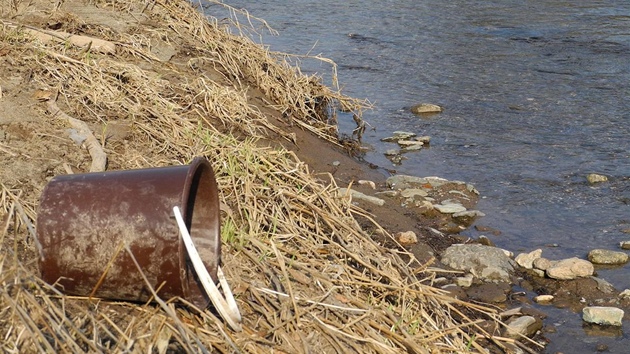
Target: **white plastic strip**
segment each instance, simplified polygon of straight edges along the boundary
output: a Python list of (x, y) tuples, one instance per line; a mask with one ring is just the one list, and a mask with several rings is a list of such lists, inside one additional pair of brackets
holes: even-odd
[(224, 293), (226, 294), (226, 299), (222, 296), (205, 267), (196, 249), (186, 226), (179, 208), (176, 205), (173, 209), (184, 243), (194, 268), (202, 285), (214, 306), (220, 314), (233, 330), (238, 331), (242, 331), (241, 322), (241, 316), (238, 307), (221, 269), (218, 267), (218, 277)]

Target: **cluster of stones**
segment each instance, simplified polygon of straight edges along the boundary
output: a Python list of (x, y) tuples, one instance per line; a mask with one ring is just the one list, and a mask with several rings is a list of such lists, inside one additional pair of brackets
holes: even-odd
[(422, 136), (418, 137), (417, 134), (411, 132), (395, 131), (392, 136), (381, 139), (380, 141), (397, 143), (399, 145), (399, 149), (389, 149), (384, 152), (385, 156), (395, 165), (399, 164), (404, 159), (402, 154), (408, 152), (421, 150), (425, 146), (429, 145), (431, 138), (428, 136)]
[[(521, 253), (515, 257), (515, 262), (520, 266), (531, 271), (540, 276), (547, 276), (554, 279), (565, 280), (575, 279), (581, 277), (589, 277), (593, 275), (594, 271), (594, 264), (611, 265), (619, 265), (627, 263), (629, 258), (627, 254), (623, 252), (601, 249), (597, 249), (591, 250), (588, 254), (588, 260), (580, 259), (576, 257), (555, 261), (549, 260), (542, 257), (542, 249), (538, 249), (528, 253)], [(621, 326), (624, 313), (620, 308), (601, 306), (590, 306), (583, 309), (583, 319), (585, 322), (602, 325)], [(551, 302), (553, 299), (553, 295), (540, 295), (534, 298), (534, 301), (541, 303)], [(625, 293), (630, 293), (630, 289), (622, 292), (621, 297)], [(601, 282), (610, 286), (606, 281), (600, 280)]]
[(484, 216), (483, 213), (477, 210), (466, 208), (476, 205), (479, 193), (472, 185), (459, 181), (451, 181), (438, 177), (418, 177), (406, 175), (397, 175), (389, 177), (386, 182), (391, 191), (379, 192), (379, 194), (398, 199), (403, 206), (421, 215), (427, 215), (434, 211), (448, 216), (450, 221), (457, 225), (461, 226), (458, 231), (470, 225), (477, 217)]

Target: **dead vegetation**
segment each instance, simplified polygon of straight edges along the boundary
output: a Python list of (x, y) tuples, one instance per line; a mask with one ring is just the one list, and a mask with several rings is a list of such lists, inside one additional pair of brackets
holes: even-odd
[[(484, 345), (503, 350), (517, 342), (486, 332), (479, 324), (485, 320), (495, 322), (496, 314), (493, 309), (459, 301), (430, 286), (433, 276), (414, 260), (403, 262), (403, 250), (387, 249), (375, 243), (354, 217), (371, 218), (338, 193), (334, 179), (316, 179), (295, 154), (277, 147), (264, 147), (259, 139), (293, 138), (249, 102), (252, 87), (262, 92), (265, 102), (302, 127), (338, 144), (336, 126), (329, 120), (335, 109), (354, 110), (359, 114), (363, 103), (322, 85), (317, 77), (309, 77), (243, 36), (232, 35), (184, 1), (95, 1), (96, 5), (67, 1), (38, 7), (36, 12), (47, 20), (29, 24), (29, 28), (54, 24), (65, 32), (115, 43), (116, 54), (99, 53), (67, 42), (38, 41), (23, 30), (34, 9), (31, 2), (1, 1), (5, 23), (0, 28), (0, 50), (4, 64), (23, 68), (24, 82), (36, 90), (59, 92), (59, 109), (91, 126), (108, 157), (109, 169), (125, 169), (186, 163), (196, 156), (207, 156), (216, 172), (222, 203), (223, 268), (237, 298), (243, 318), (243, 332), (232, 332), (211, 309), (199, 309), (181, 299), (160, 299), (157, 304), (115, 303), (66, 295), (37, 278), (33, 222), (39, 195), (46, 182), (45, 178), (1, 186), (0, 333), (4, 352), (209, 352), (294, 353), (327, 352), (422, 353), (483, 352)], [(33, 111), (45, 117), (31, 143), (36, 144), (57, 139), (50, 132), (64, 133), (65, 122), (45, 114), (46, 106), (33, 98)], [(106, 21), (85, 23), (71, 11), (77, 6), (91, 6), (93, 12), (115, 13), (129, 22), (122, 28), (112, 28)], [(67, 145), (60, 146), (49, 174), (66, 173), (69, 164), (84, 173), (91, 161), (87, 151), (80, 152), (81, 161), (68, 161)], [(4, 143), (0, 152), (17, 162), (32, 157)], [(114, 139), (108, 129), (122, 122), (129, 128), (125, 139)], [(164, 48), (176, 48), (171, 58), (160, 57)]]

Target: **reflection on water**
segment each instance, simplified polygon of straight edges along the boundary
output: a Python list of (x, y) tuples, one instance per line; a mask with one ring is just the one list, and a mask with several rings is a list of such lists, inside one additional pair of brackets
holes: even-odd
[[(502, 230), (502, 236), (490, 236), (497, 245), (517, 252), (528, 251), (554, 242), (561, 247), (544, 249), (543, 255), (550, 258), (583, 257), (594, 247), (617, 249), (619, 241), (630, 239), (622, 230), (630, 228), (630, 45), (630, 4), (627, 0), (571, 1), (445, 1), (430, 0), (366, 1), (294, 0), (289, 2), (228, 0), (236, 8), (246, 7), (251, 13), (264, 19), (280, 33), (280, 37), (264, 36), (271, 49), (300, 54), (321, 54), (334, 60), (339, 66), (339, 77), (345, 93), (356, 97), (367, 98), (377, 106), (364, 116), (376, 130), (367, 132), (364, 139), (375, 149), (366, 156), (367, 160), (385, 167), (392, 167), (382, 152), (394, 147), (379, 141), (397, 129), (432, 136), (431, 148), (412, 154), (396, 169), (401, 173), (425, 176), (432, 175), (472, 182), (484, 197), (478, 206), (487, 216), (478, 223)], [(422, 102), (436, 103), (445, 107), (445, 112), (428, 118), (418, 118), (403, 108)], [(630, 288), (627, 266), (613, 270), (601, 271), (600, 275), (620, 289)], [(330, 66), (318, 61), (301, 60), (304, 71), (321, 73), (330, 81)], [(586, 184), (585, 175), (592, 172), (608, 175), (610, 182), (593, 186)], [(345, 131), (352, 129), (352, 120), (346, 116)], [(479, 236), (474, 230), (468, 230), (471, 237)], [(211, 6), (208, 11), (219, 11), (218, 6)]]

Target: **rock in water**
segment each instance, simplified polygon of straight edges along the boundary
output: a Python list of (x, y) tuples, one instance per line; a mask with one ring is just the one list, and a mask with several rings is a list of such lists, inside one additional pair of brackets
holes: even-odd
[(608, 181), (608, 179), (606, 176), (598, 174), (592, 173), (586, 176), (588, 182), (591, 184), (599, 183)]
[(604, 264), (613, 265), (624, 264), (628, 262), (629, 256), (624, 252), (615, 251), (603, 249), (592, 249), (588, 254), (588, 258), (592, 263), (597, 264)]
[(529, 253), (522, 253), (518, 255), (515, 259), (516, 262), (522, 267), (526, 269), (533, 269), (533, 262), (537, 259), (541, 258), (542, 253), (542, 249), (538, 249)]
[(594, 272), (594, 268), (592, 262), (574, 257), (567, 259), (561, 260), (547, 268), (546, 272), (549, 277), (554, 279), (565, 280), (576, 279), (574, 278), (591, 276)]
[(585, 307), (583, 310), (583, 319), (585, 322), (598, 324), (603, 325), (622, 326), (622, 320), (624, 315), (624, 311), (618, 308), (612, 307), (605, 307), (595, 306), (593, 307)]
[(439, 106), (434, 104), (426, 103), (422, 103), (412, 106), (411, 109), (410, 109), (412, 113), (416, 114), (433, 113), (437, 113), (442, 112), (443, 108)]

